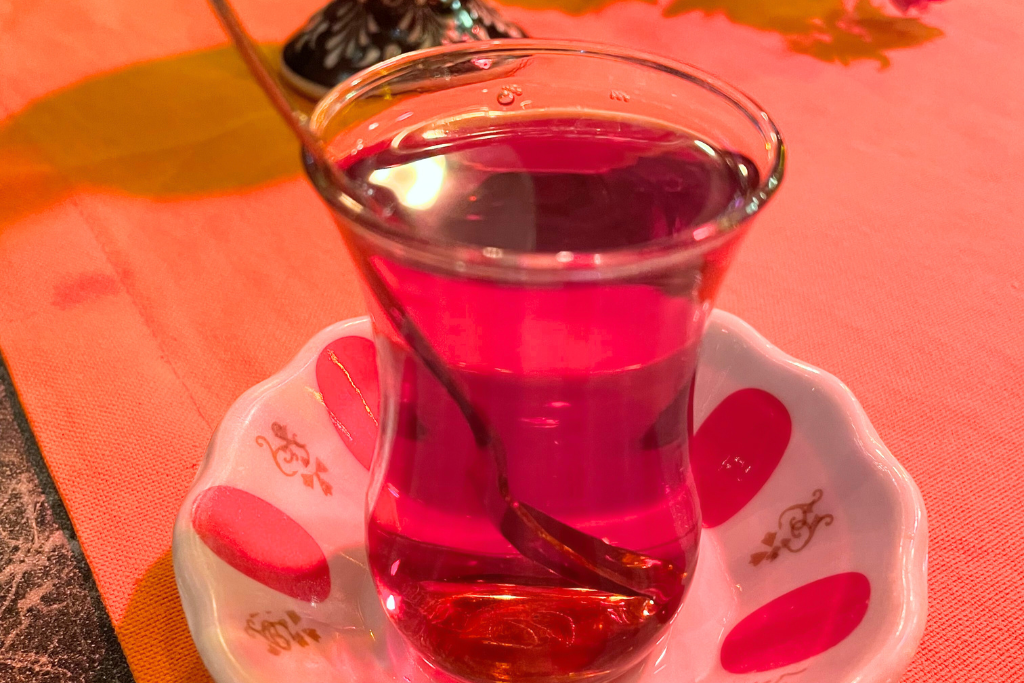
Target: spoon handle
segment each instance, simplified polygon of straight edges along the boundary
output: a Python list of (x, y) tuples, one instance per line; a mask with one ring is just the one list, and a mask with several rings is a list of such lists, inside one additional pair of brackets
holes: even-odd
[[(660, 560), (616, 547), (567, 525), (516, 499), (509, 488), (507, 457), (501, 438), (488, 419), (476, 408), (377, 271), (364, 255), (352, 254), (390, 321), (413, 351), (448, 392), (467, 420), (479, 448), (490, 453), (498, 473), (498, 488), (506, 507), (499, 524), (500, 532), (520, 553), (564, 578), (582, 586), (631, 596), (643, 595), (656, 600), (660, 598), (657, 579), (672, 576), (677, 582), (683, 578), (678, 569)], [(379, 207), (374, 200), (358, 188), (328, 158), (321, 141), (311, 130), (308, 117), (296, 109), (271, 72), (255, 43), (243, 26), (228, 0), (209, 0), (224, 27), (235, 44), (248, 68), (275, 108), (299, 140), (305, 153), (334, 180), (336, 190), (358, 200), (364, 211)]]
[(227, 0), (209, 0), (222, 24), (239, 51), (247, 67), (274, 107), (289, 126), (300, 142), (305, 151), (321, 162), (328, 166), (326, 154), (320, 141), (312, 132), (308, 124), (308, 117), (296, 108), (271, 73), (260, 50), (241, 23), (233, 8)]

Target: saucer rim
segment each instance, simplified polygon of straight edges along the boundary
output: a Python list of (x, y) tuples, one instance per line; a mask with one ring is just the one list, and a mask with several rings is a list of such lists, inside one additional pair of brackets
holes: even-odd
[(736, 315), (717, 309), (710, 316), (709, 325), (719, 323), (755, 350), (821, 389), (825, 398), (841, 406), (847, 419), (852, 423), (861, 442), (857, 452), (872, 459), (884, 468), (898, 492), (901, 513), (898, 527), (901, 540), (897, 551), (901, 560), (902, 593), (900, 626), (886, 644), (854, 677), (842, 683), (888, 683), (896, 680), (907, 670), (924, 634), (928, 613), (927, 569), (928, 529), (926, 508), (920, 490), (909, 473), (884, 444), (863, 408), (851, 390), (837, 377), (817, 367), (791, 356), (770, 342), (748, 323)]
[[(767, 360), (783, 367), (793, 375), (821, 390), (818, 400), (829, 400), (841, 407), (844, 416), (853, 426), (860, 442), (856, 452), (875, 461), (888, 474), (900, 500), (900, 518), (893, 526), (899, 531), (902, 587), (899, 625), (896, 631), (854, 677), (838, 683), (889, 683), (906, 671), (922, 639), (927, 619), (927, 555), (928, 533), (927, 517), (922, 494), (910, 475), (883, 443), (863, 408), (850, 389), (835, 376), (785, 353), (738, 316), (716, 308), (709, 317), (708, 326), (716, 325)], [(206, 487), (218, 470), (217, 448), (223, 434), (234, 424), (239, 424), (260, 400), (296, 375), (328, 344), (341, 336), (357, 336), (372, 339), (369, 317), (362, 316), (333, 323), (315, 334), (282, 369), (246, 391), (233, 402), (216, 428), (176, 518), (172, 542), (172, 558), (176, 582), (190, 632), (202, 659), (212, 678), (219, 683), (251, 680), (220, 635), (214, 595), (199, 578), (191, 574), (186, 557), (198, 540), (190, 532), (190, 508), (195, 492)]]

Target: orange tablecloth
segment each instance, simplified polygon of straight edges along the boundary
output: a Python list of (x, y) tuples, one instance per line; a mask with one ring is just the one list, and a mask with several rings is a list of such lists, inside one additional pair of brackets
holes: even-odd
[[(169, 560), (172, 521), (214, 427), (235, 396), (281, 366), (316, 329), (362, 310), (349, 262), (329, 217), (299, 173), (296, 148), (249, 81), (202, 0), (66, 0), (60, 3), (0, 2), (0, 342), (41, 448), (67, 506), (133, 671), (140, 683), (201, 680), (204, 675), (184, 625)], [(1024, 472), (1024, 88), (1024, 5), (1014, 0), (948, 0), (919, 18), (897, 18), (864, 0), (671, 0), (660, 5), (631, 0), (517, 0), (510, 14), (538, 36), (579, 37), (640, 47), (700, 65), (751, 93), (775, 115), (789, 143), (790, 164), (784, 189), (757, 225), (723, 290), (721, 305), (745, 318), (785, 350), (841, 377), (859, 397), (884, 440), (917, 480), (930, 511), (930, 611), (926, 635), (905, 682), (1019, 681), (1024, 667), (1024, 582), (1020, 579)], [(320, 1), (239, 0), (238, 9), (261, 41), (281, 41)]]

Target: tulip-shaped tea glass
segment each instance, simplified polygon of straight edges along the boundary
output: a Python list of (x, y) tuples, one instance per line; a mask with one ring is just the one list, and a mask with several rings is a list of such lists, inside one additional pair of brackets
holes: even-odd
[(333, 90), (316, 108), (310, 123), (346, 182), (307, 155), (307, 172), (331, 208), (363, 277), (375, 331), (381, 379), (380, 430), (367, 499), (367, 544), (370, 566), (385, 612), (418, 653), (434, 667), (467, 681), (553, 682), (611, 677), (638, 664), (664, 633), (684, 598), (696, 564), (701, 519), (688, 461), (691, 394), (697, 351), (717, 289), (748, 223), (776, 190), (783, 172), (783, 146), (773, 122), (751, 99), (713, 78), (683, 65), (617, 48), (545, 41), (503, 41), (466, 44), (407, 55), (364, 72)]

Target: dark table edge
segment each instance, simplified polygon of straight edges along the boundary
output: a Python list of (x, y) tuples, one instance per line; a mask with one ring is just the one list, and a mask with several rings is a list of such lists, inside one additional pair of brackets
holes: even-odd
[(73, 525), (46, 464), (15, 387), (4, 356), (0, 352), (0, 382), (9, 400), (15, 423), (25, 448), (26, 459), (34, 471), (40, 487), (57, 525), (67, 538), (76, 567), (80, 574), (97, 620), (104, 648), (103, 656), (97, 671), (92, 673), (108, 674), (120, 681), (134, 680), (109, 615), (103, 603), (91, 569), (85, 557)]

